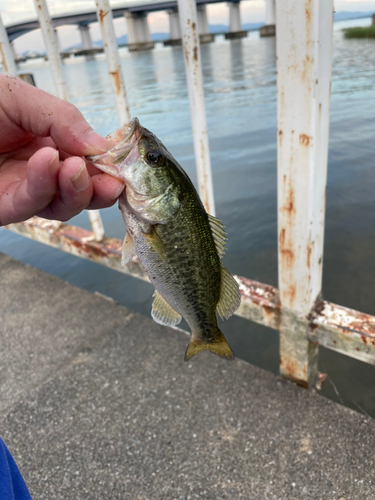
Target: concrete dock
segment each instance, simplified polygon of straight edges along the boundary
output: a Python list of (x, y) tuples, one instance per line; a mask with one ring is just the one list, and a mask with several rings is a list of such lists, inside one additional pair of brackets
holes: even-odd
[(188, 339), (183, 332), (160, 326), (102, 296), (91, 294), (0, 253), (1, 300), (0, 305), (0, 433), (16, 459), (34, 500), (74, 499), (143, 500), (175, 499), (322, 500), (375, 500), (375, 421), (309, 392), (240, 360), (229, 363), (205, 352), (188, 363), (182, 362)]

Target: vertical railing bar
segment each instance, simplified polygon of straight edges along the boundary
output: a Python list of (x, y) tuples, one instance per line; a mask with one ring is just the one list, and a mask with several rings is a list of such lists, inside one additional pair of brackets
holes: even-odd
[[(65, 100), (68, 100), (65, 81), (62, 68), (61, 57), (58, 46), (58, 41), (48, 9), (46, 0), (34, 0), (43, 36), (56, 90), (59, 97)], [(90, 223), (96, 240), (101, 241), (104, 236), (104, 228), (99, 211), (94, 210), (88, 212)]]
[(116, 108), (120, 124), (121, 125), (130, 121), (130, 112), (126, 92), (125, 83), (122, 72), (120, 58), (113, 23), (113, 17), (111, 8), (108, 0), (96, 0), (97, 17), (100, 25), (109, 74), (116, 103)]
[(277, 22), (277, 73), (278, 123), (278, 225), (279, 247), (279, 278), (280, 300), (282, 308), (280, 331), (280, 370), (282, 375), (309, 387), (313, 387), (318, 374), (317, 369), (318, 347), (309, 341), (304, 319), (310, 313), (321, 293), (325, 204), (325, 192), (327, 171), (330, 91), (332, 56), (333, 14), (333, 0), (285, 0), (276, 2)]
[(211, 166), (205, 109), (203, 83), (198, 29), (196, 4), (195, 0), (178, 0), (178, 6), (181, 29), (183, 47), (191, 117), (198, 185), (199, 194), (208, 213), (215, 216), (215, 210)]
[(88, 210), (87, 212), (94, 235), (96, 241), (99, 242), (103, 240), (105, 233), (104, 228), (99, 211), (97, 210)]
[(13, 76), (17, 76), (17, 69), (12, 50), (7, 33), (2, 21), (1, 14), (0, 16), (0, 53), (2, 58), (2, 62), (6, 73)]
[(63, 74), (61, 58), (58, 48), (58, 43), (56, 35), (47, 5), (46, 0), (34, 0), (34, 2), (43, 36), (46, 50), (57, 94), (62, 99), (67, 100), (67, 95), (66, 86)]

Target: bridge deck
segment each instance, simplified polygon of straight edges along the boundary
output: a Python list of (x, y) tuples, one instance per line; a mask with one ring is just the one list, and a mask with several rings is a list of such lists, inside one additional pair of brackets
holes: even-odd
[[(113, 18), (121, 17), (127, 12), (137, 13), (162, 11), (172, 9), (177, 9), (177, 0), (145, 0), (140, 2), (128, 2), (120, 7), (113, 7), (112, 12)], [(66, 25), (88, 25), (92, 23), (98, 22), (96, 10), (89, 10), (91, 11), (66, 13), (52, 16), (52, 21), (55, 28)], [(11, 41), (29, 32), (40, 28), (38, 18), (21, 21), (6, 26), (6, 30), (10, 41)], [(223, 0), (196, 0), (197, 5), (204, 4), (219, 3), (223, 3)], [(224, 0), (228, 3), (232, 2), (237, 3), (239, 0)]]
[(375, 422), (239, 360), (229, 364), (205, 352), (188, 364), (183, 363), (183, 355), (188, 339), (184, 333), (156, 325), (149, 319), (133, 313), (105, 298), (91, 294), (0, 254), (0, 277), (2, 289), (0, 307), (0, 332), (2, 356), (0, 368), (0, 432), (15, 457), (35, 499), (164, 499), (312, 499), (375, 499)]

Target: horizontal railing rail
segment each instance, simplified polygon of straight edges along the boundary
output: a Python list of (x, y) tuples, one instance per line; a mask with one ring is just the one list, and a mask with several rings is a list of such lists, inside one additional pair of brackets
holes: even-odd
[[(365, 362), (375, 365), (375, 316), (356, 311), (327, 301), (318, 300), (307, 316), (299, 316), (297, 313), (293, 314), (292, 321), (299, 324), (305, 331), (306, 339), (316, 345), (320, 345), (335, 351)], [(78, 227), (63, 223), (58, 224), (54, 221), (33, 217), (27, 221), (6, 226), (10, 231), (74, 255), (97, 263), (131, 276), (149, 282), (148, 278), (138, 260), (135, 259), (125, 266), (121, 266), (121, 256), (122, 240), (105, 236), (101, 242), (96, 241), (94, 233)], [(240, 276), (235, 276), (241, 292), (241, 304), (235, 314), (243, 318), (276, 330), (280, 329), (282, 311), (279, 299), (279, 292), (277, 288)], [(306, 386), (306, 380), (294, 380), (301, 385)], [(292, 372), (292, 365), (287, 368)]]

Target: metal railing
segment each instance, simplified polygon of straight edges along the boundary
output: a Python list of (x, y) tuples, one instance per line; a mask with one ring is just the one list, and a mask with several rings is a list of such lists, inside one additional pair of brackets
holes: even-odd
[[(280, 371), (282, 375), (307, 388), (314, 388), (322, 378), (318, 371), (318, 345), (322, 346), (371, 364), (375, 364), (375, 317), (321, 300), (322, 268), (329, 125), (330, 84), (331, 78), (333, 15), (333, 0), (278, 0), (276, 14), (277, 37), (278, 161), (278, 191), (279, 289), (236, 275), (242, 295), (241, 307), (234, 314), (280, 331)], [(65, 224), (58, 224), (35, 217), (25, 222), (7, 226), (9, 230), (81, 257), (144, 280), (149, 280), (137, 260), (121, 267), (121, 241), (105, 236), (98, 212), (90, 216), (93, 232)], [(199, 190), (200, 195), (208, 212), (214, 213), (213, 193), (204, 105), (199, 44), (196, 30), (197, 24), (195, 0), (179, 0), (180, 18), (190, 103)], [(96, 0), (97, 14), (102, 31), (109, 71), (112, 80), (120, 123), (130, 119), (118, 52), (114, 37), (111, 11), (108, 0)], [(47, 8), (44, 0), (33, 0), (41, 6), (39, 12)], [(47, 15), (40, 14), (40, 23), (50, 23)], [(50, 45), (58, 58), (56, 44)], [(49, 37), (45, 36), (45, 44), (49, 44)]]

